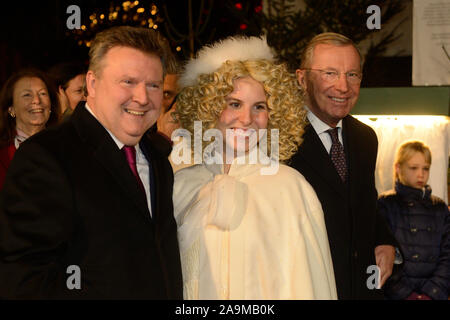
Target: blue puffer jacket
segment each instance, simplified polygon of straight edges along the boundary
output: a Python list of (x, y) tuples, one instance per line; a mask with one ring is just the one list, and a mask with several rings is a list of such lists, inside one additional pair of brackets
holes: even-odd
[(431, 189), (428, 185), (424, 191), (403, 185), (397, 181), (395, 189), (380, 195), (378, 202), (379, 211), (386, 219), (393, 233), (400, 245), (403, 257), (403, 267), (398, 269), (389, 279), (384, 286), (386, 296), (390, 299), (405, 299), (413, 292), (425, 294), (433, 299), (448, 299), (450, 283), (450, 216), (448, 208), (444, 201), (431, 195)]

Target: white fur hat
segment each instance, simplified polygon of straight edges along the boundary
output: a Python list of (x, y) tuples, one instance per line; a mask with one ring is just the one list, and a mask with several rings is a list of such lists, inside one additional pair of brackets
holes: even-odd
[(219, 41), (209, 46), (205, 46), (198, 51), (196, 58), (190, 60), (186, 65), (178, 83), (180, 88), (195, 85), (200, 74), (207, 74), (212, 73), (218, 69), (226, 61), (241, 61), (261, 59), (274, 60), (274, 55), (267, 43), (265, 36), (260, 37), (251, 37), (237, 36), (224, 39), (226, 40)]

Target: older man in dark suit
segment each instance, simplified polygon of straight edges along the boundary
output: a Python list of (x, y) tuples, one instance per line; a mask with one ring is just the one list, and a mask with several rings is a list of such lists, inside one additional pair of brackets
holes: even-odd
[(313, 38), (304, 51), (301, 68), (297, 72), (298, 81), (305, 93), (308, 112), (307, 116), (310, 123), (305, 129), (304, 140), (297, 153), (291, 158), (290, 165), (302, 173), (315, 190), (323, 208), (333, 262), (339, 299), (367, 299), (381, 297), (379, 290), (370, 290), (367, 281), (374, 271), (367, 272), (367, 268), (375, 263), (379, 266), (381, 278), (380, 285), (390, 276), (394, 262), (395, 242), (384, 221), (377, 212), (376, 207), (377, 194), (374, 181), (374, 174), (377, 152), (377, 139), (373, 130), (349, 115), (358, 98), (362, 73), (360, 53), (349, 38), (335, 33), (324, 33)]
[(171, 198), (173, 179), (171, 166), (156, 137), (146, 135), (147, 130), (156, 122), (160, 112), (163, 92), (164, 62), (167, 58), (162, 39), (158, 33), (144, 28), (116, 27), (97, 34), (90, 51), (90, 66), (86, 78), (88, 93), (87, 102), (77, 107), (71, 119), (59, 126), (28, 139), (16, 154), (8, 172), (0, 200), (0, 298), (72, 299), (182, 299), (181, 267)]

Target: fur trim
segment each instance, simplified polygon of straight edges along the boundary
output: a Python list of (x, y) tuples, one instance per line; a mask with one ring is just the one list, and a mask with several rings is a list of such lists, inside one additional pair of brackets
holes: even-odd
[(186, 65), (182, 74), (179, 80), (179, 86), (182, 88), (195, 85), (200, 74), (210, 74), (217, 70), (226, 61), (240, 61), (264, 59), (269, 60), (274, 60), (274, 55), (267, 43), (265, 36), (260, 37), (251, 37), (237, 36), (224, 39), (226, 40), (219, 41), (209, 46), (205, 46), (199, 50), (195, 58), (190, 60)]

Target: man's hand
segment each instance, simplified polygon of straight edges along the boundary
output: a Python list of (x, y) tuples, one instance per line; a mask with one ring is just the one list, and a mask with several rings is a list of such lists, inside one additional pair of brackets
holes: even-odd
[(375, 248), (375, 253), (376, 263), (380, 270), (380, 288), (384, 286), (385, 281), (389, 278), (392, 273), (395, 256), (395, 248), (390, 245), (380, 245)]

